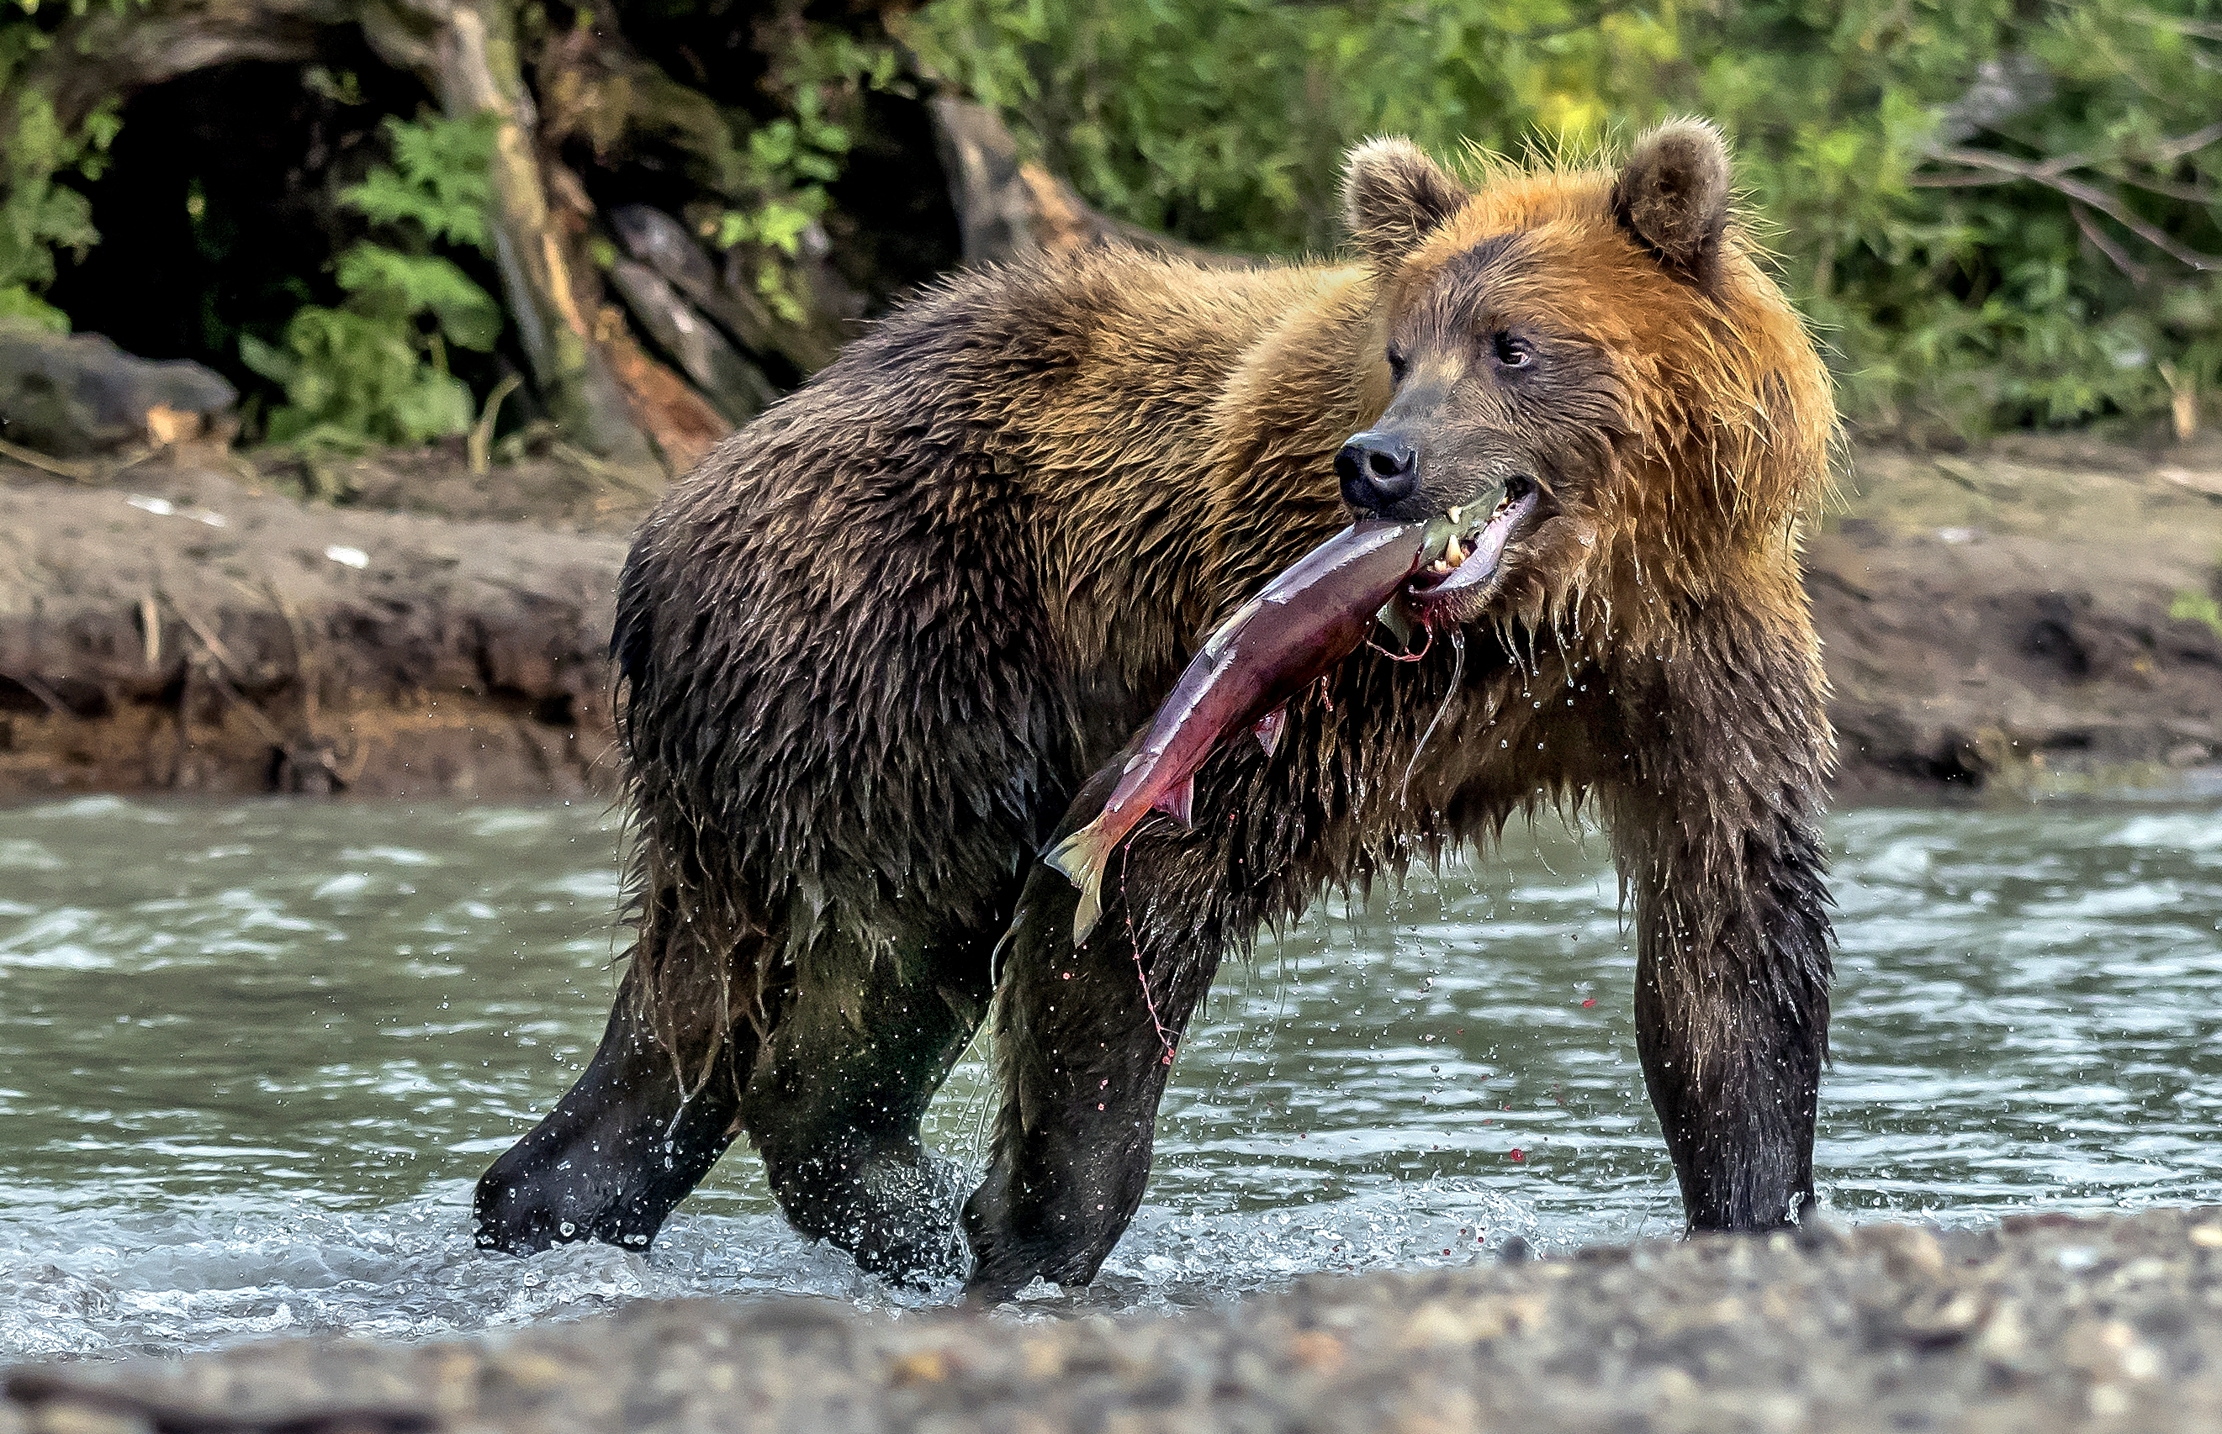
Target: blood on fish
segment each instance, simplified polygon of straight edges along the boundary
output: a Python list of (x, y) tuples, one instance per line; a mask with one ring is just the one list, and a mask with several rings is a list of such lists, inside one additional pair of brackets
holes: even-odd
[(1434, 626), (1428, 625), (1423, 628), (1424, 639), (1422, 648), (1417, 652), (1392, 652), (1376, 643), (1369, 634), (1365, 645), (1390, 660), (1403, 663), (1412, 663), (1420, 661), (1431, 651), (1434, 637)]

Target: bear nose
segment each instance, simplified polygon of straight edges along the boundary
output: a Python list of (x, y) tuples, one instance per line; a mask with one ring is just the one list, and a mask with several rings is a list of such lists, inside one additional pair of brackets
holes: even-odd
[(1353, 436), (1339, 452), (1335, 464), (1344, 500), (1357, 509), (1379, 512), (1411, 495), (1419, 485), (1416, 450), (1395, 436), (1369, 430)]

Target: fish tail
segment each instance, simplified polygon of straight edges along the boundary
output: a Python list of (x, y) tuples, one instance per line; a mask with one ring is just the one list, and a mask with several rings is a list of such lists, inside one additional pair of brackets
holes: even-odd
[(1044, 857), (1047, 864), (1063, 873), (1082, 892), (1075, 914), (1073, 932), (1075, 945), (1084, 940), (1099, 918), (1101, 911), (1101, 890), (1105, 866), (1113, 843), (1106, 829), (1106, 819), (1100, 816), (1059, 843)]

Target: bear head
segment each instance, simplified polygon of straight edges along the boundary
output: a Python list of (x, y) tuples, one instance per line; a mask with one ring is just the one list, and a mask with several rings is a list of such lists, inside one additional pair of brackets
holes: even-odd
[(1448, 552), (1417, 580), (1417, 607), (1432, 622), (1579, 623), (1585, 598), (1638, 607), (1681, 598), (1701, 601), (1762, 563), (1793, 573), (1796, 520), (1825, 485), (1834, 418), (1827, 374), (1800, 319), (1765, 272), (1733, 211), (1728, 151), (1712, 126), (1685, 119), (1648, 132), (1619, 167), (1520, 169), (1488, 159), (1471, 188), (1402, 139), (1373, 140), (1352, 153), (1344, 186), (1345, 218), (1377, 281), (1365, 382), (1381, 414), (1335, 461), (1345, 501), (1360, 512), (1408, 520), (1450, 513), (1465, 527)]

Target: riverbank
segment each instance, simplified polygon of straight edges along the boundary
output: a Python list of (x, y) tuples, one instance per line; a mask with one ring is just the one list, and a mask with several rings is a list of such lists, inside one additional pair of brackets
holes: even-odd
[(351, 495), (344, 504), (299, 501), (244, 461), (190, 452), (174, 462), (142, 464), (101, 483), (77, 483), (0, 464), (0, 801), (89, 792), (235, 795), (269, 791), (377, 796), (568, 797), (614, 789), (606, 645), (627, 535), (655, 494), (618, 486), (553, 463), (523, 465), (474, 480), (459, 458), (408, 457), (334, 466), (318, 479)]
[[(285, 472), (189, 449), (90, 483), (0, 463), (0, 802), (79, 792), (345, 792), (365, 796), (568, 796), (613, 790), (606, 643), (616, 571), (653, 493), (544, 460), (471, 477), (458, 455), (388, 455), (310, 473), (311, 486), (348, 495), (337, 505), (285, 496)], [(2148, 450), (2071, 438), (2024, 438), (1961, 456), (1864, 449), (1808, 544), (1808, 580), (1833, 682), (1845, 788), (1853, 794), (1921, 787), (2163, 782), (2222, 761), (2222, 592), (2222, 443)]]
[(1591, 1249), (1563, 1259), (1495, 1261), (1465, 1270), (1305, 1280), (1284, 1292), (1212, 1310), (1104, 1318), (1055, 1298), (1022, 1307), (1033, 1319), (953, 1310), (892, 1316), (819, 1299), (643, 1302), (608, 1315), (495, 1337), (407, 1346), (343, 1340), (281, 1340), (188, 1359), (23, 1367), (7, 1373), (0, 1434), (151, 1434), (154, 1430), (483, 1431), (692, 1430), (1283, 1431), (1904, 1430), (2208, 1429), (2222, 1400), (2222, 1209), (2104, 1218), (2020, 1217), (1981, 1232), (1880, 1225)]

